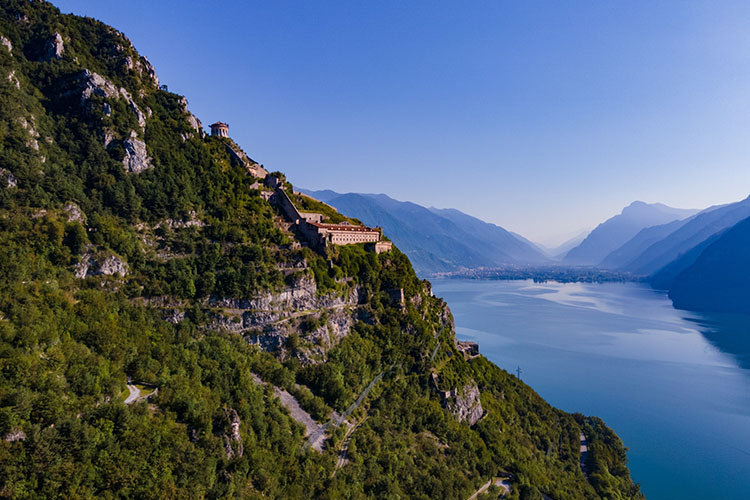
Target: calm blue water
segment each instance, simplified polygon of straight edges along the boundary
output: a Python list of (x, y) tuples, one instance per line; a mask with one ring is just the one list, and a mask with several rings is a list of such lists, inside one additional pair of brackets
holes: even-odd
[(630, 470), (649, 500), (686, 499), (750, 500), (750, 316), (711, 316), (675, 310), (665, 295), (639, 284), (536, 284), (526, 281), (433, 280), (435, 294), (444, 298), (454, 314), (459, 339), (479, 341), (481, 353), (511, 373), (521, 366), (521, 378), (549, 402), (563, 410), (600, 416), (615, 430), (629, 448)]

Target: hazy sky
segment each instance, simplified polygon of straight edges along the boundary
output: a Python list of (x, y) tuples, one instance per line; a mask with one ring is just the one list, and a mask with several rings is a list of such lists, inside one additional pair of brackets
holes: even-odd
[(524, 1), (449, 2), (427, 1), (268, 1), (258, 2), (67, 0), (54, 2), (64, 11), (95, 17), (125, 32), (140, 52), (152, 60), (163, 83), (188, 98), (191, 110), (207, 125), (218, 119), (230, 123), (230, 135), (256, 160), (272, 170), (283, 170), (296, 186), (345, 192), (381, 192), (428, 206), (454, 207), (537, 240), (594, 226), (636, 199), (682, 207), (699, 207), (739, 200), (750, 194), (750, 2)]

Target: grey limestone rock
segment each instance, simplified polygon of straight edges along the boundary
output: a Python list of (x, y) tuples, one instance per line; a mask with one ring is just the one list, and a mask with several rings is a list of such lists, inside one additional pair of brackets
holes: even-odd
[[(13, 188), (17, 187), (17, 180), (10, 171), (4, 168), (0, 168), (0, 186), (8, 188)], [(3, 180), (5, 185), (3, 186)]]
[(223, 434), (225, 449), (225, 454), (228, 460), (234, 457), (242, 457), (244, 452), (240, 428), (241, 422), (238, 414), (234, 408), (226, 408), (223, 410), (228, 421), (229, 429), (229, 434)]
[[(293, 286), (279, 291), (244, 300), (211, 298), (208, 305), (213, 308), (220, 308), (232, 313), (216, 313), (208, 327), (242, 334), (248, 342), (259, 345), (265, 351), (277, 351), (284, 348), (290, 335), (300, 333), (298, 323), (303, 317), (316, 316), (326, 311), (327, 319), (322, 325), (304, 335), (304, 340), (307, 346), (314, 346), (296, 355), (305, 364), (321, 361), (329, 349), (339, 343), (350, 331), (355, 321), (357, 307), (360, 297), (358, 289), (352, 289), (345, 293), (318, 294), (314, 278), (306, 275)], [(299, 311), (310, 312), (301, 317)]]
[(155, 69), (148, 59), (144, 56), (141, 56), (139, 62), (138, 67), (142, 75), (145, 75), (155, 86), (159, 87), (159, 80)]
[(123, 165), (128, 172), (135, 173), (139, 173), (152, 167), (151, 160), (148, 155), (145, 142), (137, 138), (135, 131), (131, 131), (129, 138), (122, 142), (126, 153), (123, 159)]
[(8, 442), (24, 441), (26, 438), (26, 436), (22, 429), (18, 428), (14, 428), (12, 431), (5, 435), (5, 441)]
[(128, 274), (128, 264), (121, 259), (113, 255), (102, 257), (94, 257), (91, 253), (87, 253), (83, 257), (75, 269), (75, 277), (81, 279), (91, 276), (110, 275), (118, 274), (123, 277)]
[(86, 103), (91, 97), (93, 95), (109, 98), (116, 98), (119, 94), (119, 90), (114, 84), (99, 74), (86, 69), (85, 69), (80, 72), (79, 77), (81, 80), (81, 102)]
[(11, 70), (9, 74), (8, 75), (8, 80), (18, 89), (20, 89), (20, 82), (16, 76), (15, 74), (15, 70)]
[(39, 145), (37, 139), (39, 138), (39, 134), (35, 129), (33, 123), (33, 116), (31, 119), (32, 124), (23, 117), (21, 117), (18, 119), (22, 128), (28, 131), (30, 138), (25, 145), (37, 151), (39, 150)]
[[(145, 130), (146, 120), (146, 115), (137, 105), (128, 91), (123, 88), (118, 88), (111, 82), (97, 73), (84, 68), (79, 75), (81, 82), (81, 103), (87, 105), (92, 95), (113, 99), (116, 98), (124, 98), (128, 103), (130, 107), (135, 114), (141, 130)], [(104, 110), (108, 117), (111, 113), (111, 106), (106, 102)]]
[(82, 224), (84, 224), (86, 220), (86, 216), (85, 215), (77, 204), (73, 202), (69, 202), (63, 207), (63, 211), (66, 213), (68, 222), (79, 222)]
[(0, 45), (1, 45), (5, 46), (10, 53), (12, 53), (12, 44), (9, 39), (5, 38), (4, 36), (0, 35)]
[(471, 426), (481, 419), (484, 413), (481, 403), (479, 390), (476, 384), (466, 384), (461, 392), (454, 390), (445, 398), (445, 405), (454, 416), (460, 421), (467, 421)]
[(53, 37), (46, 42), (43, 59), (47, 61), (54, 59), (58, 60), (62, 58), (65, 48), (61, 34), (56, 32)]
[(177, 309), (169, 309), (164, 311), (164, 319), (169, 322), (173, 324), (177, 324), (183, 321), (185, 317), (185, 312)]

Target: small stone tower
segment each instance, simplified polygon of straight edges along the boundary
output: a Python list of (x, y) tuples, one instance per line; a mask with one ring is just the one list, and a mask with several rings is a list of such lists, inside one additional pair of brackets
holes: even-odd
[(221, 122), (217, 122), (210, 125), (211, 131), (212, 136), (224, 137), (228, 137), (228, 129), (229, 125), (225, 123)]

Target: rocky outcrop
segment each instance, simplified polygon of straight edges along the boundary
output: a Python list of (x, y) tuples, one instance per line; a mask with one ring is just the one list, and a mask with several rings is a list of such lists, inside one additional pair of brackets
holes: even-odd
[(185, 316), (185, 312), (181, 310), (177, 309), (164, 309), (163, 319), (173, 324), (178, 324), (184, 320)]
[(145, 142), (137, 138), (137, 135), (135, 131), (131, 131), (129, 139), (123, 140), (123, 146), (125, 149), (125, 155), (122, 161), (125, 168), (128, 172), (135, 173), (139, 173), (152, 167), (151, 159), (148, 155)]
[(241, 300), (212, 298), (209, 304), (213, 307), (263, 311), (309, 311), (324, 308), (330, 308), (355, 303), (358, 296), (357, 290), (352, 290), (346, 295), (336, 294), (318, 295), (316, 284), (312, 276), (304, 275), (294, 285), (276, 293), (270, 293), (251, 299)]
[(156, 72), (154, 66), (150, 62), (145, 56), (141, 56), (137, 64), (137, 67), (142, 76), (148, 79), (154, 86), (159, 87), (159, 80)]
[(468, 384), (464, 386), (462, 391), (452, 390), (448, 394), (444, 394), (444, 406), (460, 421), (467, 421), (469, 425), (473, 425), (483, 417), (484, 411), (481, 405), (480, 394), (479, 390), (476, 384)]
[(8, 81), (12, 84), (18, 89), (20, 89), (20, 82), (16, 76), (15, 71), (16, 70), (11, 70), (9, 74), (8, 75)]
[(241, 434), (240, 431), (241, 422), (237, 412), (232, 408), (224, 408), (224, 413), (227, 419), (229, 430), (228, 428), (229, 433), (224, 433), (223, 436), (225, 448), (225, 454), (227, 459), (237, 458), (242, 457), (244, 452)]
[(12, 431), (5, 435), (4, 440), (7, 442), (11, 442), (24, 441), (26, 438), (26, 436), (22, 429), (18, 428), (14, 428)]
[(109, 98), (115, 98), (119, 96), (119, 89), (111, 82), (97, 73), (84, 68), (79, 75), (80, 80), (81, 100), (82, 104), (86, 104), (92, 95)]
[(38, 142), (39, 134), (35, 129), (33, 123), (33, 117), (31, 118), (32, 124), (23, 117), (19, 117), (19, 122), (22, 128), (28, 132), (30, 137), (26, 144), (26, 146), (37, 151), (39, 150), (39, 146)]
[(188, 113), (188, 122), (190, 125), (196, 132), (203, 133), (203, 128), (202, 123), (196, 116), (191, 113)]
[(82, 258), (75, 268), (75, 277), (81, 279), (92, 276), (111, 275), (118, 274), (123, 277), (127, 275), (129, 269), (127, 263), (121, 259), (113, 255), (98, 257), (94, 256), (91, 252), (87, 252)]
[(61, 60), (65, 49), (62, 36), (56, 32), (53, 37), (48, 40), (45, 45), (44, 49), (43, 60), (47, 61), (54, 60)]
[(103, 143), (105, 148), (109, 150), (110, 143), (111, 145), (115, 138), (114, 132), (112, 130), (108, 129), (101, 132), (101, 133), (103, 137)]
[[(97, 96), (111, 99), (122, 98), (126, 100), (129, 106), (136, 116), (141, 131), (145, 130), (147, 116), (137, 105), (131, 95), (126, 89), (117, 87), (111, 82), (97, 73), (85, 69), (80, 72), (78, 77), (80, 81), (79, 86), (81, 94), (81, 103), (90, 108), (90, 100), (92, 96)], [(111, 115), (111, 107), (108, 103), (104, 103), (104, 114)]]
[[(220, 308), (224, 310), (215, 314), (213, 320), (208, 323), (210, 328), (231, 331), (243, 335), (247, 341), (271, 352), (286, 349), (288, 339), (294, 334), (298, 334), (304, 343), (304, 347), (293, 354), (304, 363), (313, 363), (323, 360), (327, 351), (339, 343), (349, 332), (354, 324), (356, 313), (355, 309), (359, 302), (359, 290), (352, 289), (345, 293), (318, 294), (315, 282), (311, 276), (306, 275), (293, 286), (276, 293), (271, 293), (247, 300), (221, 299), (213, 298), (207, 305), (215, 309)], [(301, 323), (307, 320), (320, 323), (311, 330), (302, 332)]]
[(204, 131), (202, 123), (196, 116), (189, 111), (187, 99), (184, 97), (180, 98), (180, 103), (183, 109), (187, 116), (187, 120), (191, 128), (202, 136), (204, 135)]
[(169, 218), (162, 221), (155, 225), (154, 229), (167, 227), (171, 229), (179, 229), (193, 227), (202, 227), (206, 225), (198, 216), (197, 212), (193, 211), (189, 211), (187, 220), (180, 220)]
[(4, 168), (0, 168), (0, 186), (7, 188), (13, 188), (17, 187), (17, 180), (10, 171)]
[(448, 328), (452, 331), (455, 331), (455, 325), (453, 317), (449, 307), (444, 301), (439, 316), (439, 321), (443, 328)]
[(4, 36), (0, 35), (0, 45), (5, 46), (10, 53), (12, 54), (12, 45), (9, 39), (5, 38)]
[(481, 405), (480, 392), (477, 385), (473, 381), (465, 385), (461, 391), (455, 388), (446, 391), (440, 390), (437, 374), (433, 372), (431, 376), (431, 380), (433, 387), (437, 390), (441, 397), (442, 405), (455, 417), (461, 422), (466, 421), (472, 426), (484, 416), (484, 411)]
[(78, 222), (85, 225), (86, 219), (85, 215), (77, 204), (72, 202), (68, 202), (63, 208), (63, 212), (66, 214), (68, 222)]

